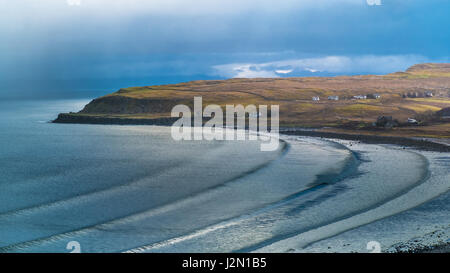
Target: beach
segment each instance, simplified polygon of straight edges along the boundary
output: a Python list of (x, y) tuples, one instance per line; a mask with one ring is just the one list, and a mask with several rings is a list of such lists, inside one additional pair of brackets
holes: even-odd
[[(292, 252), (341, 252), (345, 253), (354, 252), (370, 252), (374, 250), (366, 247), (369, 242), (378, 242), (381, 247), (380, 251), (393, 253), (402, 252), (449, 252), (450, 225), (448, 214), (450, 210), (449, 205), (450, 195), (448, 191), (450, 187), (448, 182), (450, 178), (448, 153), (423, 151), (423, 146), (421, 151), (410, 148), (405, 148), (415, 153), (419, 153), (427, 159), (429, 172), (428, 176), (419, 185), (406, 191), (401, 195), (383, 204), (363, 213), (320, 228), (319, 230), (311, 231), (289, 238), (262, 249), (259, 251)], [(384, 146), (394, 150), (405, 150), (404, 146), (399, 146), (388, 144), (367, 144), (345, 140), (333, 139), (355, 151), (366, 152), (369, 146)], [(315, 241), (318, 233), (330, 231), (330, 237)]]

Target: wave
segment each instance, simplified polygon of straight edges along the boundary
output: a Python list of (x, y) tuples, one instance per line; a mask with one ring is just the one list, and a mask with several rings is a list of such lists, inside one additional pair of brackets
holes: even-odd
[[(24, 216), (32, 214), (42, 210), (54, 208), (63, 206), (67, 206), (71, 204), (82, 202), (86, 200), (92, 199), (98, 196), (102, 196), (110, 194), (121, 191), (134, 186), (138, 186), (145, 183), (147, 177), (143, 177), (136, 180), (123, 184), (117, 186), (113, 186), (106, 189), (98, 190), (85, 193), (75, 196), (56, 201), (13, 210), (0, 213), (0, 221), (16, 216)], [(182, 163), (177, 164), (179, 165), (174, 165), (159, 169), (157, 175), (164, 172), (177, 167), (181, 167)]]
[[(48, 250), (54, 252), (55, 246), (68, 240), (86, 240), (96, 238), (102, 240), (85, 247), (90, 251), (154, 252), (200, 252), (209, 251), (232, 252), (247, 252), (259, 250), (288, 238), (294, 237), (355, 216), (366, 213), (404, 194), (426, 181), (429, 177), (428, 162), (425, 157), (410, 151), (394, 151), (382, 146), (372, 145), (372, 150), (359, 149), (351, 150), (339, 144), (328, 145), (326, 141), (303, 138), (286, 138), (280, 153), (280, 157), (242, 173), (220, 185), (216, 185), (164, 205), (131, 214), (126, 216), (61, 233), (13, 244), (0, 248), (0, 252), (20, 252)], [(303, 184), (290, 181), (286, 171), (296, 164), (292, 161), (299, 156), (298, 152), (309, 147), (309, 152), (318, 152), (317, 160), (342, 158), (340, 166), (327, 167), (325, 163), (320, 172), (314, 174), (310, 182)], [(240, 209), (235, 212), (206, 220), (194, 219), (186, 223), (187, 227), (180, 231), (169, 223), (183, 219), (183, 215), (190, 214), (195, 218), (193, 211), (203, 207), (203, 211), (220, 212), (226, 203)], [(153, 230), (148, 235), (141, 233), (135, 242), (132, 235), (122, 232), (152, 228), (160, 220), (167, 222), (166, 230)], [(237, 206), (233, 200), (243, 200), (233, 196), (240, 191), (253, 191), (259, 199), (270, 198), (265, 201), (249, 199)], [(270, 191), (276, 191), (283, 187), (287, 189), (298, 189), (288, 194), (289, 190), (269, 197), (257, 192), (264, 192), (264, 186)], [(323, 156), (318, 149), (323, 150), (332, 149), (336, 154), (336, 158)], [(414, 168), (411, 173), (401, 173), (404, 167)], [(290, 175), (306, 176), (301, 172), (294, 172)], [(330, 233), (323, 233), (317, 240), (325, 238)], [(308, 170), (312, 166), (300, 165)], [(101, 242), (107, 242), (107, 246), (100, 246)], [(309, 144), (297, 146), (302, 141)], [(256, 204), (246, 204), (252, 200)], [(298, 163), (308, 164), (306, 160)], [(282, 169), (287, 163), (289, 168)], [(350, 156), (342, 157), (349, 152)], [(277, 185), (276, 180), (283, 183)], [(393, 183), (387, 183), (391, 178)]]
[[(199, 192), (193, 193), (182, 198), (157, 207), (133, 213), (113, 220), (88, 226), (58, 234), (33, 240), (26, 241), (2, 247), (0, 247), (0, 252), (4, 252), (19, 251), (34, 246), (55, 241), (68, 239), (80, 235), (86, 234), (92, 231), (110, 229), (117, 225), (131, 222), (187, 206), (192, 202), (197, 202), (201, 200), (202, 196), (206, 196), (211, 193), (238, 181), (243, 178), (265, 168), (274, 162), (284, 157), (289, 152), (289, 144), (280, 139), (282, 145), (277, 158), (254, 167), (227, 180), (220, 184), (209, 187)], [(90, 200), (97, 196), (102, 196), (127, 189), (131, 186), (135, 186), (140, 184), (145, 183), (145, 178), (137, 181), (104, 190), (70, 198), (56, 202), (1, 214), (0, 219), (11, 221), (11, 217), (18, 216), (25, 216), (34, 213), (38, 211), (60, 206), (69, 205), (72, 203), (78, 203), (84, 200)]]
[[(393, 195), (388, 198), (381, 200), (375, 205), (373, 205), (333, 219), (329, 221), (324, 222), (319, 225), (310, 227), (306, 229), (302, 230), (298, 230), (294, 232), (287, 234), (279, 236), (274, 237), (266, 241), (247, 247), (238, 250), (235, 252), (251, 252), (257, 250), (274, 243), (289, 238), (293, 237), (297, 235), (329, 225), (343, 220), (348, 219), (356, 215), (362, 214), (370, 211), (383, 205), (388, 202), (396, 199), (401, 196), (405, 194), (416, 187), (426, 182), (430, 176), (430, 172), (428, 168), (429, 163), (427, 158), (419, 154), (426, 163), (426, 167), (424, 167), (424, 173), (415, 183), (411, 183), (410, 186), (405, 188), (401, 191)], [(325, 236), (319, 239), (321, 240), (325, 239), (329, 236)], [(355, 225), (350, 228), (355, 228), (361, 225)], [(311, 242), (303, 247), (305, 247), (315, 242)], [(379, 219), (373, 219), (374, 222)], [(386, 217), (390, 215), (386, 215)]]
[[(303, 228), (298, 224), (303, 220), (300, 213), (296, 218), (286, 212), (292, 212), (294, 208), (298, 210), (298, 206), (305, 201), (300, 198), (295, 198), (291, 199), (286, 203), (280, 205), (281, 210), (275, 211), (276, 206), (272, 206), (267, 209), (216, 225), (200, 230), (188, 235), (153, 244), (143, 246), (129, 250), (129, 252), (136, 252), (159, 251), (163, 252), (180, 251), (196, 252), (201, 250), (185, 242), (195, 240), (198, 244), (211, 247), (208, 241), (216, 240), (213, 238), (220, 238), (229, 245), (217, 245), (215, 251), (228, 252), (248, 252), (257, 250), (271, 244), (320, 227), (366, 212), (400, 196), (426, 181), (429, 176), (427, 159), (419, 155), (419, 165), (423, 164), (422, 167), (423, 173), (415, 179), (408, 181), (405, 185), (386, 197), (367, 204), (368, 205), (361, 204), (362, 208), (355, 207), (350, 213), (345, 213), (334, 215), (330, 218), (325, 217), (317, 224), (312, 223)], [(257, 233), (257, 229), (264, 230), (264, 228), (259, 228), (258, 223), (261, 221), (257, 218), (264, 218), (269, 219), (272, 215), (274, 223), (284, 222), (285, 232), (282, 231), (283, 225), (281, 224), (277, 225), (278, 233), (263, 240), (256, 239), (255, 243), (233, 249), (231, 245), (244, 235), (247, 241), (252, 241), (252, 233)], [(308, 211), (308, 215), (314, 215), (314, 211), (321, 212), (313, 207), (319, 207), (319, 203), (312, 201), (310, 205), (299, 210), (301, 212)], [(270, 228), (266, 228), (268, 234), (274, 234)], [(327, 201), (333, 200), (334, 195), (329, 195)], [(348, 180), (363, 179), (363, 177), (353, 178)], [(341, 197), (346, 195), (341, 193)], [(365, 163), (371, 163), (366, 160)]]

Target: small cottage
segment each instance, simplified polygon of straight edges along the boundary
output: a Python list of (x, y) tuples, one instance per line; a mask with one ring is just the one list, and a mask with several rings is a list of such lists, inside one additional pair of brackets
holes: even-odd
[(330, 96), (329, 95), (328, 100), (333, 100), (338, 101), (339, 100), (339, 96)]
[(354, 96), (351, 98), (359, 100), (363, 99), (367, 99), (367, 96), (365, 95), (358, 95)]
[(381, 95), (377, 93), (373, 93), (371, 94), (367, 94), (367, 95), (366, 97), (370, 99), (380, 99), (381, 97)]

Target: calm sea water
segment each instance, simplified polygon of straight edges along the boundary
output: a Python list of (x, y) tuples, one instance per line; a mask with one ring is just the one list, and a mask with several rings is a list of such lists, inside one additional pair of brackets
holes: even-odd
[[(290, 236), (316, 228), (371, 208), (395, 197), (424, 179), (427, 164), (421, 156), (413, 153), (390, 151), (369, 151), (370, 155), (355, 154), (343, 146), (330, 141), (307, 138), (286, 137), (276, 152), (261, 152), (259, 141), (172, 141), (169, 127), (56, 124), (49, 123), (59, 112), (78, 111), (89, 101), (83, 100), (53, 101), (1, 102), (0, 108), (0, 251), (13, 252), (67, 252), (67, 242), (77, 241), (84, 252), (155, 251), (169, 252), (186, 251), (251, 251)], [(413, 171), (389, 173), (392, 168), (399, 170), (413, 167)], [(388, 180), (380, 179), (380, 174), (388, 172)], [(391, 152), (389, 159), (384, 157)]]

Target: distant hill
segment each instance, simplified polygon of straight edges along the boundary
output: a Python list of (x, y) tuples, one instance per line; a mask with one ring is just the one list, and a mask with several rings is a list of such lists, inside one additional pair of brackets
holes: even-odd
[[(416, 117), (428, 112), (435, 112), (450, 106), (450, 63), (426, 63), (415, 65), (403, 72), (398, 72), (385, 75), (376, 75), (321, 77), (265, 78), (197, 81), (167, 85), (124, 88), (111, 94), (92, 100), (80, 113), (63, 114), (57, 122), (77, 122), (77, 117), (83, 117), (83, 122), (89, 122), (89, 118), (126, 119), (128, 123), (142, 124), (142, 120), (170, 117), (171, 108), (179, 103), (193, 107), (193, 96), (202, 96), (204, 105), (211, 104), (225, 105), (230, 104), (280, 105), (280, 125), (286, 127), (328, 127), (354, 129), (364, 129), (380, 116), (391, 116), (401, 122), (410, 117)], [(449, 124), (437, 124), (440, 136), (450, 136)], [(352, 99), (353, 96), (363, 96), (377, 94), (382, 97), (378, 99)], [(338, 101), (327, 100), (328, 96), (340, 96)], [(321, 101), (313, 101), (312, 97), (319, 97)], [(414, 98), (408, 95), (414, 93)]]

